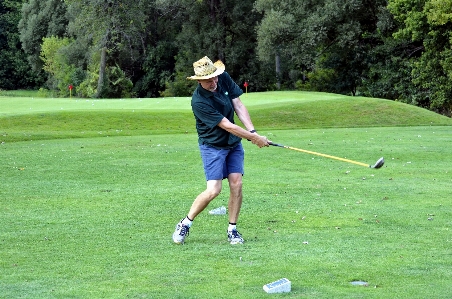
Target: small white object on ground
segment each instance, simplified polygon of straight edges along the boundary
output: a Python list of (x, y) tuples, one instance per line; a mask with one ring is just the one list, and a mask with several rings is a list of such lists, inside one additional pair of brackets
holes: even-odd
[(274, 282), (267, 284), (263, 286), (264, 291), (268, 293), (279, 293), (290, 292), (291, 290), (291, 283), (287, 278), (283, 278)]
[(214, 215), (222, 215), (226, 214), (226, 207), (222, 206), (220, 207), (219, 207), (215, 209), (209, 211), (209, 214)]
[(353, 284), (351, 285), (358, 286), (367, 286), (365, 287), (369, 286), (368, 282), (362, 281), (353, 281), (349, 283)]

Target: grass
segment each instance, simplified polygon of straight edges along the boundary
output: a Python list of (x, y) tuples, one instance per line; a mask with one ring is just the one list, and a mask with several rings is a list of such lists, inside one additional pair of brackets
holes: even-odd
[(31, 90), (1, 90), (0, 88), (0, 96), (3, 97), (38, 97), (39, 95), (39, 91)]
[[(6, 142), (16, 141), (94, 137), (105, 136), (123, 136), (190, 133), (195, 133), (194, 122), (188, 98), (138, 99), (92, 100), (73, 99), (13, 98), (0, 98), (0, 140)], [(392, 101), (356, 97), (350, 97), (321, 93), (297, 92), (270, 92), (268, 93), (251, 93), (243, 96), (243, 100), (251, 112), (255, 126), (261, 130), (336, 128), (359, 127), (386, 127), (430, 125), (438, 126), (452, 125), (452, 119), (434, 113), (423, 109)]]
[[(449, 298), (452, 294), (451, 249), (450, 157), (452, 153), (452, 120), (421, 109), (389, 101), (313, 93), (264, 93), (244, 95), (243, 99), (261, 132), (276, 142), (373, 164), (382, 155), (387, 161), (380, 171), (275, 147), (260, 149), (245, 141), (246, 173), (244, 180), (244, 201), (239, 227), (246, 240), (244, 246), (230, 246), (225, 239), (227, 216), (212, 216), (204, 212), (197, 218), (184, 246), (172, 245), (171, 236), (175, 223), (184, 216), (196, 195), (204, 189), (204, 180), (189, 104), (185, 99), (168, 99), (161, 108), (154, 99), (93, 101), (94, 105), (83, 100), (41, 99), (38, 106), (29, 98), (0, 99), (0, 130), (3, 135), (0, 147), (1, 174), (0, 207), (0, 298), (260, 298), (269, 296), (262, 289), (263, 285), (283, 277), (292, 281), (292, 293), (271, 296), (281, 298)], [(226, 187), (208, 209), (227, 204), (228, 192)], [(353, 280), (368, 281), (369, 287), (351, 286)], [(23, 108), (32, 105), (34, 112)]]

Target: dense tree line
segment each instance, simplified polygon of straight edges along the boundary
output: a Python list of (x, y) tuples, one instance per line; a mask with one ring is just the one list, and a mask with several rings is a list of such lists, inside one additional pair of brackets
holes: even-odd
[(321, 91), (386, 98), (424, 107), (450, 116), (452, 109), (452, 0), (178, 0), (139, 0), (133, 1), (111, 0), (2, 0), (0, 7), (0, 89), (41, 88), (42, 92), (55, 92), (60, 96), (68, 96), (68, 85), (74, 86), (73, 93), (81, 97), (137, 97), (186, 96), (191, 94), (194, 83), (185, 79), (192, 71), (192, 62), (206, 55), (224, 61), (230, 74), (238, 83), (249, 82), (248, 91), (291, 89)]
[(18, 24), (21, 18), (20, 10), (22, 5), (22, 1), (6, 0), (2, 0), (0, 3), (0, 89), (8, 89), (6, 90), (33, 88), (44, 83), (42, 79), (46, 76), (41, 71), (33, 72), (26, 58), (26, 54), (22, 49), (18, 28)]

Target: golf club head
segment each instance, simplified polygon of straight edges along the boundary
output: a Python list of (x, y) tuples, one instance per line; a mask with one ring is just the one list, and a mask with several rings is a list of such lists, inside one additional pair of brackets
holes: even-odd
[(376, 163), (372, 166), (369, 167), (377, 169), (381, 168), (384, 164), (384, 158), (382, 157), (379, 159), (378, 159)]

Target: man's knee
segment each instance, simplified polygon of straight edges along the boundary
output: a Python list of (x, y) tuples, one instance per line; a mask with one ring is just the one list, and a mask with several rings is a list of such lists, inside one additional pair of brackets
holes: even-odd
[(243, 182), (242, 179), (242, 175), (240, 174), (231, 174), (228, 178), (230, 188), (236, 190), (241, 190)]
[(207, 183), (207, 187), (205, 191), (205, 192), (208, 196), (209, 199), (212, 200), (216, 197), (221, 193), (222, 186), (221, 181), (208, 181)]
[(213, 189), (206, 189), (205, 192), (207, 194), (210, 201), (217, 197), (221, 192), (221, 190)]

